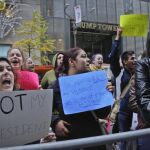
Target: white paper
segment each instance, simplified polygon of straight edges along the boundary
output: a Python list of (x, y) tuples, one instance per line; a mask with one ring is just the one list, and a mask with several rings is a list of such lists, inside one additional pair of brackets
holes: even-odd
[(32, 91), (24, 91), (4, 92), (0, 92), (0, 147), (13, 146), (21, 145), (33, 142), (34, 141), (38, 140), (44, 136), (48, 134), (48, 132), (51, 120), (52, 112), (52, 110), (53, 90), (36, 90)]
[(133, 113), (132, 121), (131, 130), (135, 130), (138, 124), (138, 120), (137, 113)]

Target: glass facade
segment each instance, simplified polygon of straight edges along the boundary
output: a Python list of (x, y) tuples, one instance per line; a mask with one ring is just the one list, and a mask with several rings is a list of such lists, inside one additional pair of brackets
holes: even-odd
[(7, 53), (9, 49), (11, 46), (12, 45), (3, 45), (5, 44), (1, 45), (0, 43), (0, 56), (3, 57), (7, 57)]
[[(75, 19), (73, 6), (80, 5), (81, 8), (82, 20), (91, 23), (95, 22), (97, 24), (110, 24), (115, 25), (119, 24), (120, 20), (120, 15), (133, 13), (138, 14), (149, 14), (150, 10), (150, 3), (145, 2), (141, 0), (86, 0), (41, 0), (41, 9), (43, 14), (49, 23), (49, 33), (56, 41), (56, 49), (67, 49), (74, 46), (74, 39), (75, 35), (72, 29), (73, 28), (70, 21)], [(102, 52), (105, 56), (105, 51), (109, 51), (110, 47), (107, 46), (108, 44), (111, 45), (112, 40), (114, 37), (112, 33), (110, 32), (106, 34), (103, 30), (95, 31), (89, 31), (85, 30), (79, 31), (79, 28), (77, 28), (76, 42), (78, 46), (85, 48), (89, 53)], [(123, 51), (127, 50), (131, 50), (131, 49), (135, 51), (137, 55), (141, 53), (145, 48), (146, 38), (142, 37), (123, 37), (122, 43)]]
[[(108, 21), (109, 14), (106, 13), (106, 7), (107, 3), (104, 1), (100, 3), (100, 1), (96, 0), (95, 1), (89, 0), (56, 0), (42, 0), (41, 3), (41, 10), (43, 14), (43, 15), (48, 21), (49, 26), (48, 33), (54, 40), (55, 38), (55, 50), (65, 50), (71, 47), (77, 46), (82, 48), (86, 50), (90, 57), (93, 53), (102, 53), (104, 56), (104, 60), (107, 60), (107, 57), (110, 50), (112, 39), (113, 34), (114, 36), (114, 32), (110, 31), (107, 30), (106, 24), (108, 23), (107, 19)], [(77, 4), (81, 6), (82, 20), (84, 20), (86, 23), (78, 26), (77, 29), (73, 27), (75, 23), (73, 22), (75, 17), (74, 14), (74, 6), (77, 5)], [(111, 20), (112, 26), (114, 25), (116, 30), (116, 19), (114, 16), (115, 20)], [(91, 25), (96, 27), (97, 25), (98, 30), (92, 30), (92, 29)], [(100, 21), (106, 23), (105, 25), (99, 24)], [(99, 9), (102, 3), (105, 7), (101, 7), (104, 9)], [(108, 8), (113, 6), (111, 5), (109, 5)], [(115, 16), (116, 15), (111, 13), (111, 15)], [(114, 3), (113, 5), (115, 7)], [(109, 17), (112, 18), (112, 16)]]
[[(17, 0), (17, 3), (26, 4), (22, 5), (21, 12), (20, 12), (24, 19), (31, 18), (32, 14), (32, 10), (26, 5), (31, 5), (31, 7), (41, 10), (42, 14), (46, 19), (48, 23), (48, 32), (49, 36), (55, 40), (55, 50), (65, 50), (76, 45), (80, 47), (85, 49), (89, 54), (98, 52), (104, 55), (108, 54), (110, 49), (112, 40), (114, 37), (115, 31), (109, 29), (116, 27), (120, 21), (120, 15), (133, 13), (138, 14), (150, 14), (150, 3), (146, 2), (146, 0), (35, 0)], [(122, 51), (129, 50), (134, 50), (138, 56), (145, 48), (146, 38), (142, 37), (122, 37)], [(74, 13), (74, 6), (80, 5), (81, 9), (82, 19), (82, 25), (79, 25), (77, 29), (73, 27), (72, 21), (75, 18)], [(0, 44), (14, 44), (12, 43), (18, 40), (17, 35), (10, 34), (5, 38), (0, 40)], [(84, 27), (86, 21), (88, 27)]]

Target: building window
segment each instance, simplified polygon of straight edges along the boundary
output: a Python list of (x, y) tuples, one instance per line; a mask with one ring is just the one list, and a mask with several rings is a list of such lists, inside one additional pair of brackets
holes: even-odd
[(124, 9), (124, 13), (127, 14), (132, 14), (133, 12), (133, 0), (125, 0), (123, 1)]
[(0, 57), (7, 57), (7, 53), (9, 49), (11, 46), (12, 45), (0, 45)]

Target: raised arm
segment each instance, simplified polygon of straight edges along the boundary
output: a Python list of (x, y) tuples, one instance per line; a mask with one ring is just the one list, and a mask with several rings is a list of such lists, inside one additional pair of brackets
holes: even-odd
[(122, 32), (122, 30), (119, 26), (117, 29), (117, 34), (115, 39), (112, 44), (111, 51), (109, 55), (110, 67), (114, 76), (115, 77), (116, 77), (120, 74), (121, 70), (121, 67), (119, 62), (120, 56), (119, 57), (120, 53), (120, 46), (121, 40), (120, 40)]

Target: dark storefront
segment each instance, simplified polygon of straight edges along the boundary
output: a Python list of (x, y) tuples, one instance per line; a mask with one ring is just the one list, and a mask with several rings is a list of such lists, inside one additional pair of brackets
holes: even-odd
[(76, 28), (72, 25), (74, 25), (74, 21), (71, 21), (71, 46), (73, 47), (75, 44), (76, 42), (76, 46), (83, 48), (88, 54), (90, 58), (92, 54), (99, 53), (103, 54), (104, 58), (104, 62), (108, 63), (107, 59), (108, 55), (109, 54), (112, 42), (113, 36), (114, 34), (115, 36), (116, 32), (117, 25), (113, 24), (98, 23), (92, 22), (84, 22), (86, 21), (81, 22), (81, 24)]

